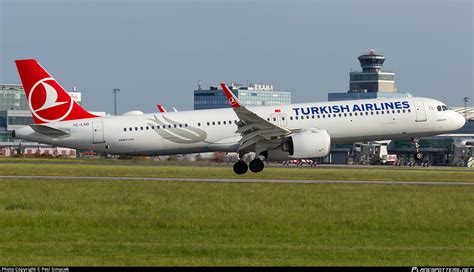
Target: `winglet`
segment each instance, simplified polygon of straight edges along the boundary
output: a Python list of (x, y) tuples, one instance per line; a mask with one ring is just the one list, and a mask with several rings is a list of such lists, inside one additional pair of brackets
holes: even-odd
[(167, 112), (166, 111), (165, 109), (162, 105), (158, 104), (156, 105), (158, 109), (160, 112), (161, 113)]
[(238, 100), (228, 88), (226, 84), (222, 83), (220, 83), (221, 86), (225, 95), (228, 100), (230, 104), (233, 108), (241, 107), (240, 103)]

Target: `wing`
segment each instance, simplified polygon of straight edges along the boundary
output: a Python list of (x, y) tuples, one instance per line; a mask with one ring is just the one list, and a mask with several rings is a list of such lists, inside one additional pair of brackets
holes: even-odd
[(237, 133), (241, 134), (242, 138), (239, 142), (239, 146), (238, 151), (249, 150), (253, 146), (260, 142), (266, 142), (273, 141), (284, 138), (292, 132), (287, 129), (274, 124), (268, 121), (241, 105), (237, 98), (232, 93), (224, 83), (220, 83), (225, 95), (233, 109), (239, 119)]

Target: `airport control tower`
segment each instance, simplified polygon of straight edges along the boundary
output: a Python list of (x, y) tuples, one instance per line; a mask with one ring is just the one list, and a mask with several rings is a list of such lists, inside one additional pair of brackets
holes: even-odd
[(395, 88), (394, 73), (389, 71), (384, 71), (382, 70), (385, 57), (380, 54), (376, 54), (374, 50), (369, 50), (369, 52), (363, 54), (358, 57), (358, 59), (361, 65), (362, 71), (356, 71), (350, 72), (350, 85), (349, 92), (388, 92), (390, 93), (397, 92), (397, 89)]

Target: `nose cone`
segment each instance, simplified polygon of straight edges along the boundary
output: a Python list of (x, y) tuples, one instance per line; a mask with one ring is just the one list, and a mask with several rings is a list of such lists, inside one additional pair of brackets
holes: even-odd
[(457, 130), (461, 128), (465, 125), (466, 121), (466, 119), (462, 115), (458, 113), (454, 113), (453, 124), (455, 130)]

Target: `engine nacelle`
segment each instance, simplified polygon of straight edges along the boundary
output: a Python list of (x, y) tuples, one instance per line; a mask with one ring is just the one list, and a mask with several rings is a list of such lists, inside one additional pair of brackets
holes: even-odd
[(290, 136), (289, 140), (283, 144), (282, 151), (288, 152), (289, 158), (298, 159), (321, 157), (323, 157), (329, 154), (330, 150), (331, 139), (327, 131), (323, 129), (306, 129)]

